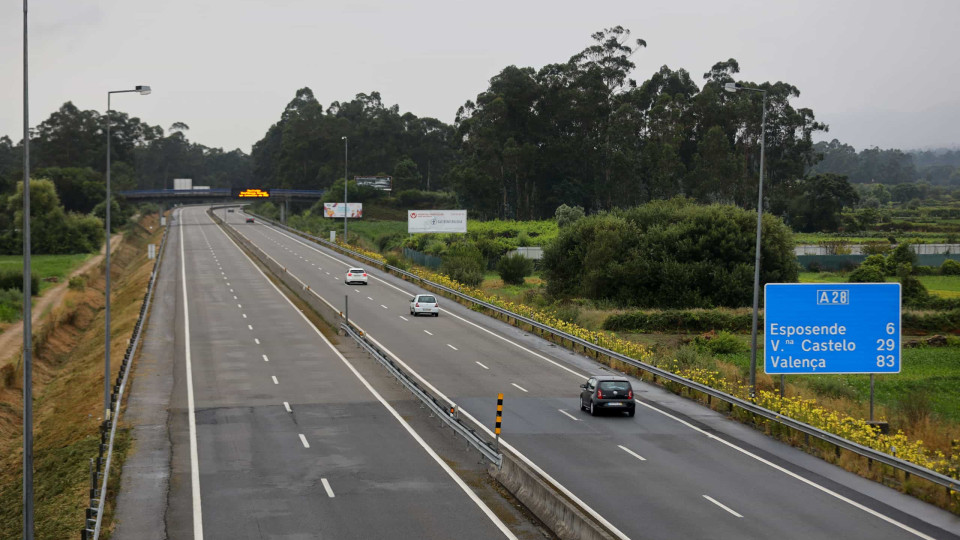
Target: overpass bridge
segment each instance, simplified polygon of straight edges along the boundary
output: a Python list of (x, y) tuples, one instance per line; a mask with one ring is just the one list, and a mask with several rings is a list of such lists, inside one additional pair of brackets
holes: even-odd
[(168, 189), (134, 190), (119, 191), (118, 194), (129, 200), (138, 201), (154, 201), (165, 205), (169, 202), (174, 201), (181, 204), (211, 203), (238, 201), (274, 200), (280, 202), (281, 216), (281, 222), (286, 222), (286, 215), (289, 215), (289, 204), (290, 200), (311, 201), (320, 200), (326, 190), (269, 189), (269, 198), (243, 198), (235, 196), (235, 190), (231, 188), (212, 188), (210, 189)]

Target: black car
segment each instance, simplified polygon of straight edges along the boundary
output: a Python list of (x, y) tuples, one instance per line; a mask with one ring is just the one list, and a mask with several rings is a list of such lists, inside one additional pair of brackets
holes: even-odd
[(625, 377), (609, 375), (597, 375), (591, 377), (586, 383), (581, 384), (580, 405), (581, 409), (589, 411), (591, 415), (596, 415), (603, 410), (620, 411), (626, 412), (628, 417), (634, 417), (636, 404), (633, 398), (633, 392), (631, 384)]

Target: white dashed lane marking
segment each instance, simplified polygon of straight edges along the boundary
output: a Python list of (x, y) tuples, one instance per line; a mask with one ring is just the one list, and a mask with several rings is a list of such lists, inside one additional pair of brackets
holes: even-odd
[(488, 370), (491, 369), (478, 361), (476, 361), (476, 365), (477, 364), (483, 368)]
[(528, 392), (529, 391), (515, 383), (511, 383), (513, 386), (524, 392)]
[(570, 418), (575, 421), (579, 421), (580, 420), (569, 413), (563, 410), (559, 409), (558, 410), (559, 412)]
[(299, 437), (302, 443), (305, 448), (310, 448), (310, 446), (304, 434), (299, 434)]
[(326, 478), (322, 478), (321, 481), (328, 496), (328, 497), (333, 498), (335, 497), (334, 493), (330, 485), (330, 484)]
[(433, 336), (433, 334), (427, 330), (424, 330), (425, 333), (429, 335)]
[(272, 380), (274, 384), (279, 384), (276, 376), (271, 376)]
[(292, 410), (288, 402), (283, 402), (283, 404), (287, 412), (292, 413)]
[(703, 497), (736, 517), (740, 518), (744, 517), (742, 515), (736, 512), (708, 495), (704, 494)]
[(398, 317), (405, 321), (408, 321), (408, 319), (403, 316), (400, 316)]
[(254, 339), (256, 344), (259, 345), (260, 343), (259, 339), (257, 338)]
[(629, 449), (621, 445), (618, 445), (618, 447), (627, 453), (638, 459), (642, 461), (646, 461), (646, 459)]
[(269, 360), (267, 356), (268, 355), (263, 354), (262, 357), (265, 362), (269, 362)]
[(450, 344), (447, 344), (447, 346), (456, 351), (459, 350), (456, 347)]

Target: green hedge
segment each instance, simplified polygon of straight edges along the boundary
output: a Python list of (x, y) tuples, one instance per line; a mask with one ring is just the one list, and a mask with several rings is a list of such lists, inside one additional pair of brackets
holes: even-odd
[[(650, 310), (648, 311), (637, 311), (610, 316), (603, 323), (604, 330), (631, 332), (666, 332), (689, 333), (706, 332), (712, 330), (724, 330), (734, 332), (750, 332), (752, 320), (752, 312), (741, 313), (723, 310)], [(762, 327), (762, 315), (758, 322), (758, 327)]]
[(939, 332), (960, 333), (960, 308), (949, 311), (935, 312), (926, 312), (904, 311), (901, 320), (902, 332), (907, 333), (916, 333)]

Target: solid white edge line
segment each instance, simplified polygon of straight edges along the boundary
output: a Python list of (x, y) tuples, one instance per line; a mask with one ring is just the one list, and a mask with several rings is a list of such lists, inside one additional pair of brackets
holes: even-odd
[(283, 402), (284, 408), (285, 408), (287, 412), (292, 413), (292, 410), (288, 402)]
[(725, 505), (716, 500), (708, 495), (704, 494), (703, 497), (709, 501), (723, 509), (733, 515), (739, 518), (743, 517), (742, 515), (734, 511)]
[(321, 481), (324, 488), (329, 498), (334, 498), (335, 496), (330, 484), (326, 478), (321, 478)]
[(182, 209), (179, 214), (178, 226), (180, 230), (180, 251), (182, 295), (183, 302), (185, 355), (188, 413), (189, 438), (191, 471), (191, 487), (193, 514), (194, 540), (203, 540), (201, 503), (196, 425), (195, 404), (192, 375), (191, 348), (188, 298), (185, 265), (185, 255), (183, 230), (185, 223)]
[(580, 421), (579, 419), (575, 417), (571, 414), (561, 409), (558, 409), (558, 413), (559, 412), (565, 415), (571, 419), (575, 421)]
[(618, 447), (627, 453), (638, 459), (642, 461), (646, 461), (646, 458), (643, 457), (631, 450), (622, 445), (617, 445)]
[(511, 385), (517, 388), (526, 393), (529, 391), (515, 383), (511, 383)]
[[(837, 493), (806, 478), (756, 455), (726, 440), (706, 432), (666, 412), (637, 399), (636, 402), (658, 412), (767, 465), (817, 489), (902, 529), (926, 540), (934, 540), (933, 538), (909, 526)], [(557, 486), (563, 493), (579, 504), (594, 517), (616, 532), (622, 538), (627, 538), (597, 513), (518, 451), (501, 438), (500, 443), (523, 460), (528, 465)], [(585, 380), (587, 376), (554, 361), (486, 328), (446, 310), (443, 310), (448, 314), (528, 353), (568, 372)], [(387, 352), (413, 375), (450, 404), (455, 403), (448, 398), (403, 362), (388, 349), (374, 340), (368, 333), (363, 333), (382, 349)], [(349, 264), (276, 228), (268, 227), (273, 231), (346, 266)], [(462, 408), (458, 411), (493, 438), (493, 433)], [(371, 274), (376, 280), (407, 295), (413, 294)]]
[[(512, 540), (519, 540), (493, 512), (428, 444), (419, 435), (402, 417), (370, 384), (342, 354), (333, 345), (320, 331), (264, 273), (257, 265), (250, 261), (253, 266), (274, 289), (315, 332), (358, 379), (371, 394), (375, 397), (404, 428), (408, 433), (466, 494), (506, 537)], [(218, 228), (223, 235), (242, 253), (250, 260), (248, 255), (222, 230)], [(333, 498), (333, 493), (325, 479), (321, 479), (329, 496)]]
[(489, 370), (490, 368), (478, 361), (474, 361), (483, 368)]
[(298, 434), (300, 439), (302, 443), (305, 448), (310, 448), (310, 446), (304, 434), (300, 433), (301, 434)]
[(936, 540), (927, 535), (859, 503), (814, 482), (732, 443), (705, 431), (667, 412), (639, 400), (634, 400), (638, 403), (668, 417), (725, 445), (739, 452), (771, 467), (841, 501), (845, 502), (855, 507), (917, 536), (926, 540)]

